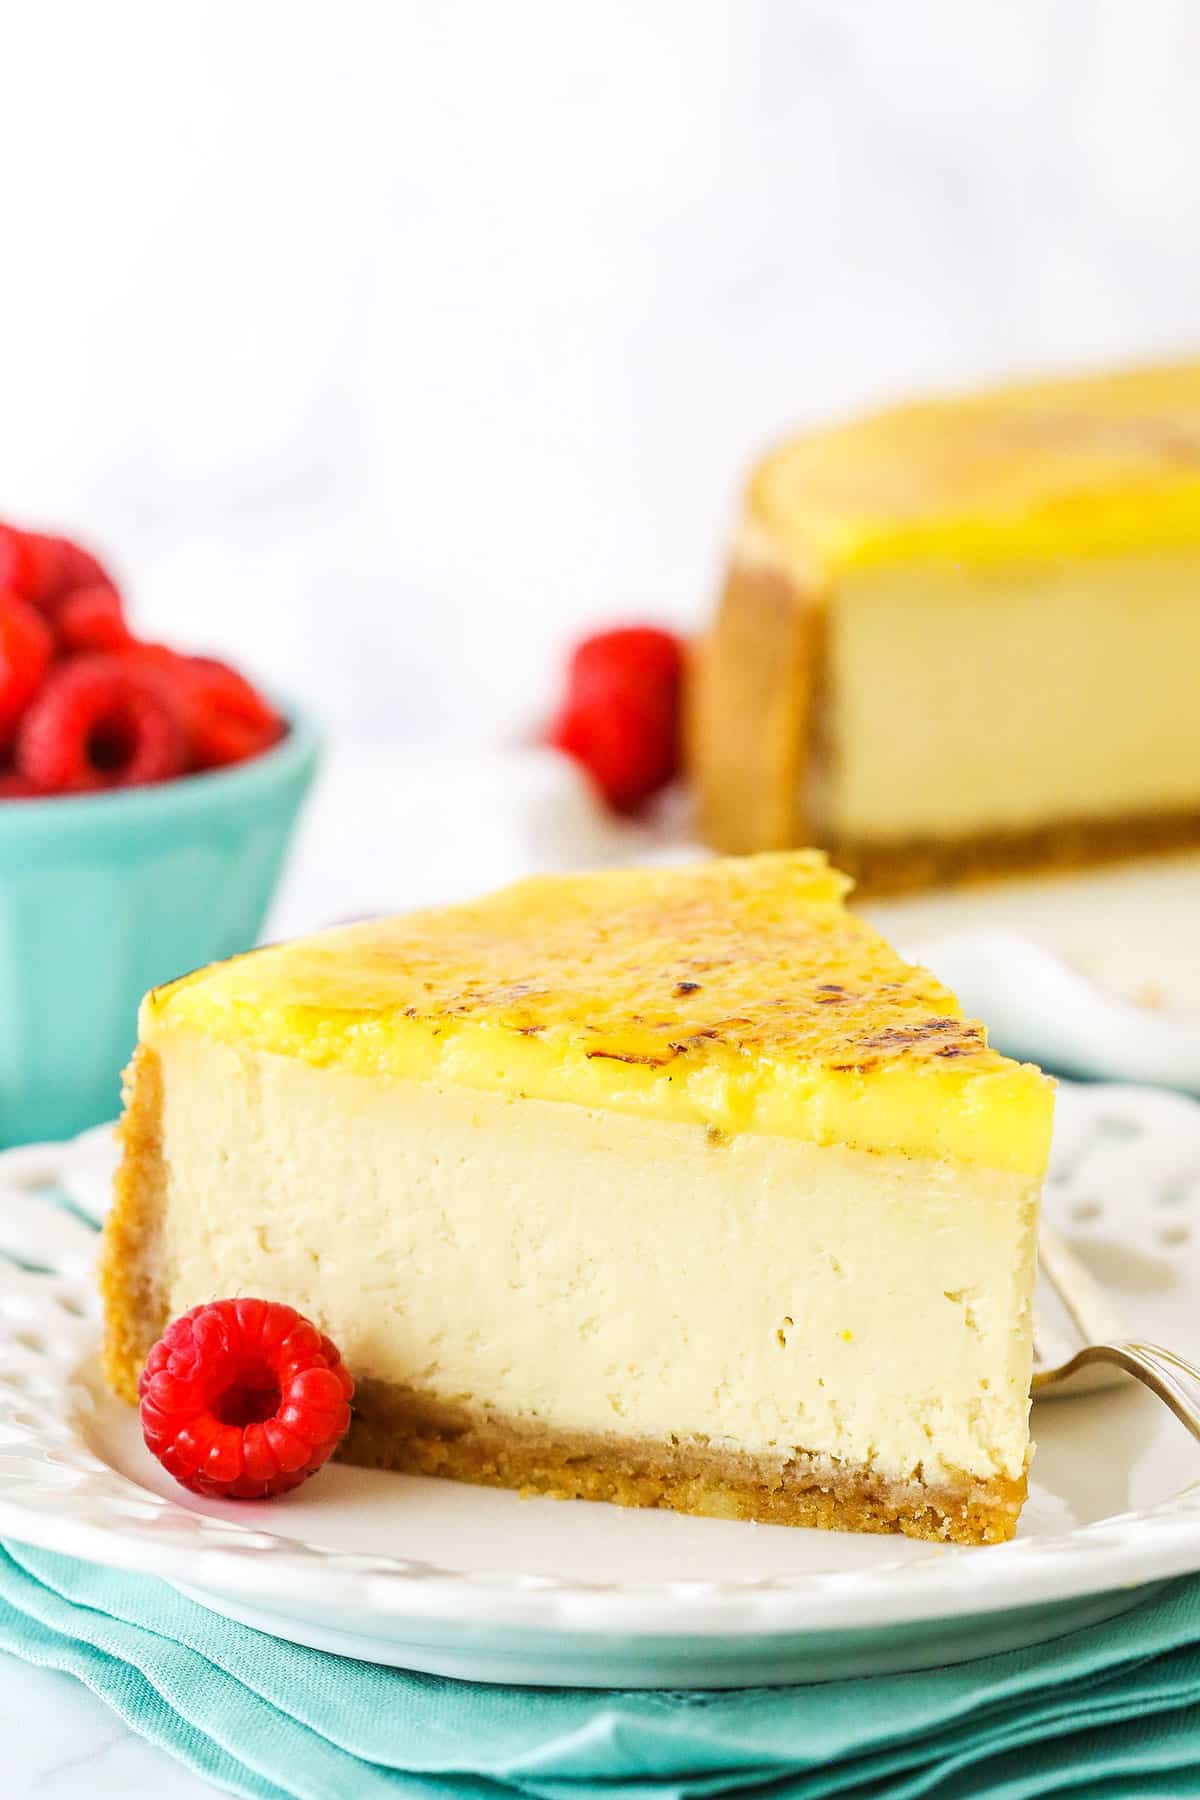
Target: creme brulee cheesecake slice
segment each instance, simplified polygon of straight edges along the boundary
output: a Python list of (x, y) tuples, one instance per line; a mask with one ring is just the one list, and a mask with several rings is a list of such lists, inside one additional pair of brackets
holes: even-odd
[(1193, 676), (1200, 657), (1200, 362), (1011, 387), (908, 405), (797, 437), (765, 459), (752, 476), (714, 625), (696, 655), (690, 687), (690, 759), (709, 836), (721, 851), (751, 851), (818, 842), (873, 891), (1200, 843), (1200, 716)]
[(359, 1384), (350, 1460), (541, 1491), (733, 1517), (990, 1542), (1010, 1536), (1025, 1492), (1037, 1203), (1051, 1131), (1052, 1086), (1036, 1069), (1005, 1060), (930, 973), (907, 965), (842, 904), (848, 882), (806, 851), (657, 871), (533, 879), (474, 903), (343, 929), (212, 967), (152, 993), (144, 1003), (123, 1128), (124, 1154), (102, 1258), (109, 1381), (131, 1400), (144, 1355), (169, 1318), (212, 1298), (248, 1293), (294, 1304), (336, 1339)]

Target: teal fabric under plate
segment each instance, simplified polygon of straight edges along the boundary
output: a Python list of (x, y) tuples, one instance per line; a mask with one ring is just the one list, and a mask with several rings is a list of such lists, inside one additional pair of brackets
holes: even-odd
[(1116, 1620), (1036, 1648), (931, 1672), (798, 1688), (709, 1693), (586, 1692), (493, 1687), (389, 1670), (284, 1643), (208, 1612), (154, 1578), (130, 1576), (12, 1543), (0, 1548), (0, 1649), (82, 1680), (139, 1733), (224, 1790), (256, 1800), (355, 1800), (404, 1795), (496, 1800), (508, 1793), (558, 1800), (601, 1794), (638, 1800), (762, 1793), (799, 1800), (830, 1796), (931, 1796), (935, 1800), (1013, 1800), (1065, 1793), (1100, 1800), (1200, 1796), (1200, 1577), (1178, 1582)]

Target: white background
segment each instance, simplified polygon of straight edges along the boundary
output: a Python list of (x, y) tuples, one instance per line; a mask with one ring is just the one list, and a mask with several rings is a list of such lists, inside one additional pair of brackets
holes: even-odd
[(580, 625), (632, 614), (696, 623), (708, 608), (735, 493), (751, 455), (793, 423), (923, 384), (1200, 345), (1200, 6), (1193, 0), (471, 0), (209, 0), (204, 4), (0, 0), (0, 513), (85, 529), (115, 554), (146, 632), (233, 653), (363, 741), (483, 740), (537, 711), (562, 651)]
[[(114, 552), (146, 632), (232, 653), (320, 711), (345, 746), (485, 741), (537, 713), (571, 635), (590, 622), (644, 613), (691, 625), (706, 613), (737, 488), (752, 455), (793, 424), (902, 391), (1005, 371), (1200, 348), (1200, 4), (1195, 0), (253, 0), (0, 0), (0, 515), (78, 529)], [(198, 1794), (79, 1687), (3, 1660), (0, 1699), (14, 1795)], [(311, 873), (350, 858), (350, 824), (297, 865)]]

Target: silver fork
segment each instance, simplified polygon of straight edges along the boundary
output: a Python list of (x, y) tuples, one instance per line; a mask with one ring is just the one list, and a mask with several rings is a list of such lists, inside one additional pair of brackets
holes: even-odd
[(1053, 1293), (1080, 1342), (1072, 1344), (1047, 1317), (1047, 1309), (1040, 1299), (1035, 1306), (1033, 1392), (1039, 1397), (1070, 1384), (1072, 1390), (1110, 1385), (1117, 1370), (1137, 1378), (1160, 1398), (1199, 1441), (1200, 1437), (1200, 1369), (1170, 1350), (1122, 1335), (1102, 1290), (1060, 1236), (1043, 1219), (1039, 1232), (1038, 1263), (1040, 1278)]

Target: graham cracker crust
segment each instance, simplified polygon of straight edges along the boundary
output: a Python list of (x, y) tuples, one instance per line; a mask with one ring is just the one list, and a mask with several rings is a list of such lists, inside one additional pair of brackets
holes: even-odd
[(705, 835), (715, 849), (734, 855), (797, 845), (797, 797), (804, 781), (811, 737), (824, 615), (819, 594), (804, 594), (790, 575), (769, 564), (738, 561), (730, 568), (712, 631), (692, 651), (685, 686), (685, 759), (698, 793)]
[(739, 854), (809, 845), (825, 849), (835, 865), (854, 877), (859, 897), (879, 897), (939, 886), (956, 886), (1038, 873), (1064, 873), (1124, 860), (1200, 849), (1200, 809), (1055, 822), (1029, 830), (887, 843), (841, 839), (821, 827), (826, 754), (823, 684), (824, 599), (818, 588), (808, 588), (791, 572), (763, 558), (735, 556), (728, 572), (711, 632), (694, 650), (686, 691), (688, 772), (696, 788), (704, 837), (719, 853)]
[(938, 886), (961, 886), (1035, 874), (1063, 874), (1122, 861), (1200, 849), (1200, 810), (1103, 820), (1065, 822), (1028, 831), (954, 840), (917, 840), (892, 845), (836, 840), (824, 845), (836, 865), (855, 878), (858, 897), (882, 897)]
[(149, 1351), (168, 1322), (156, 1279), (155, 1264), (165, 1201), (165, 1170), (162, 1155), (162, 1083), (159, 1059), (153, 1052), (140, 1045), (124, 1077), (124, 1113), (117, 1132), (123, 1153), (114, 1181), (113, 1199), (103, 1229), (96, 1275), (105, 1317), (102, 1364), (106, 1382), (117, 1395), (136, 1405), (138, 1379)]
[(893, 1481), (869, 1468), (841, 1465), (829, 1458), (801, 1454), (777, 1458), (720, 1448), (698, 1439), (650, 1441), (560, 1430), (443, 1402), (388, 1383), (368, 1379), (359, 1384), (350, 1432), (338, 1453), (340, 1459), (361, 1466), (438, 1477), (566, 1499), (581, 1499), (763, 1523), (888, 1534), (974, 1545), (1003, 1542), (1012, 1538), (1027, 1485), (1001, 1476), (984, 1482), (965, 1475), (956, 1486), (926, 1486), (921, 1480)]

